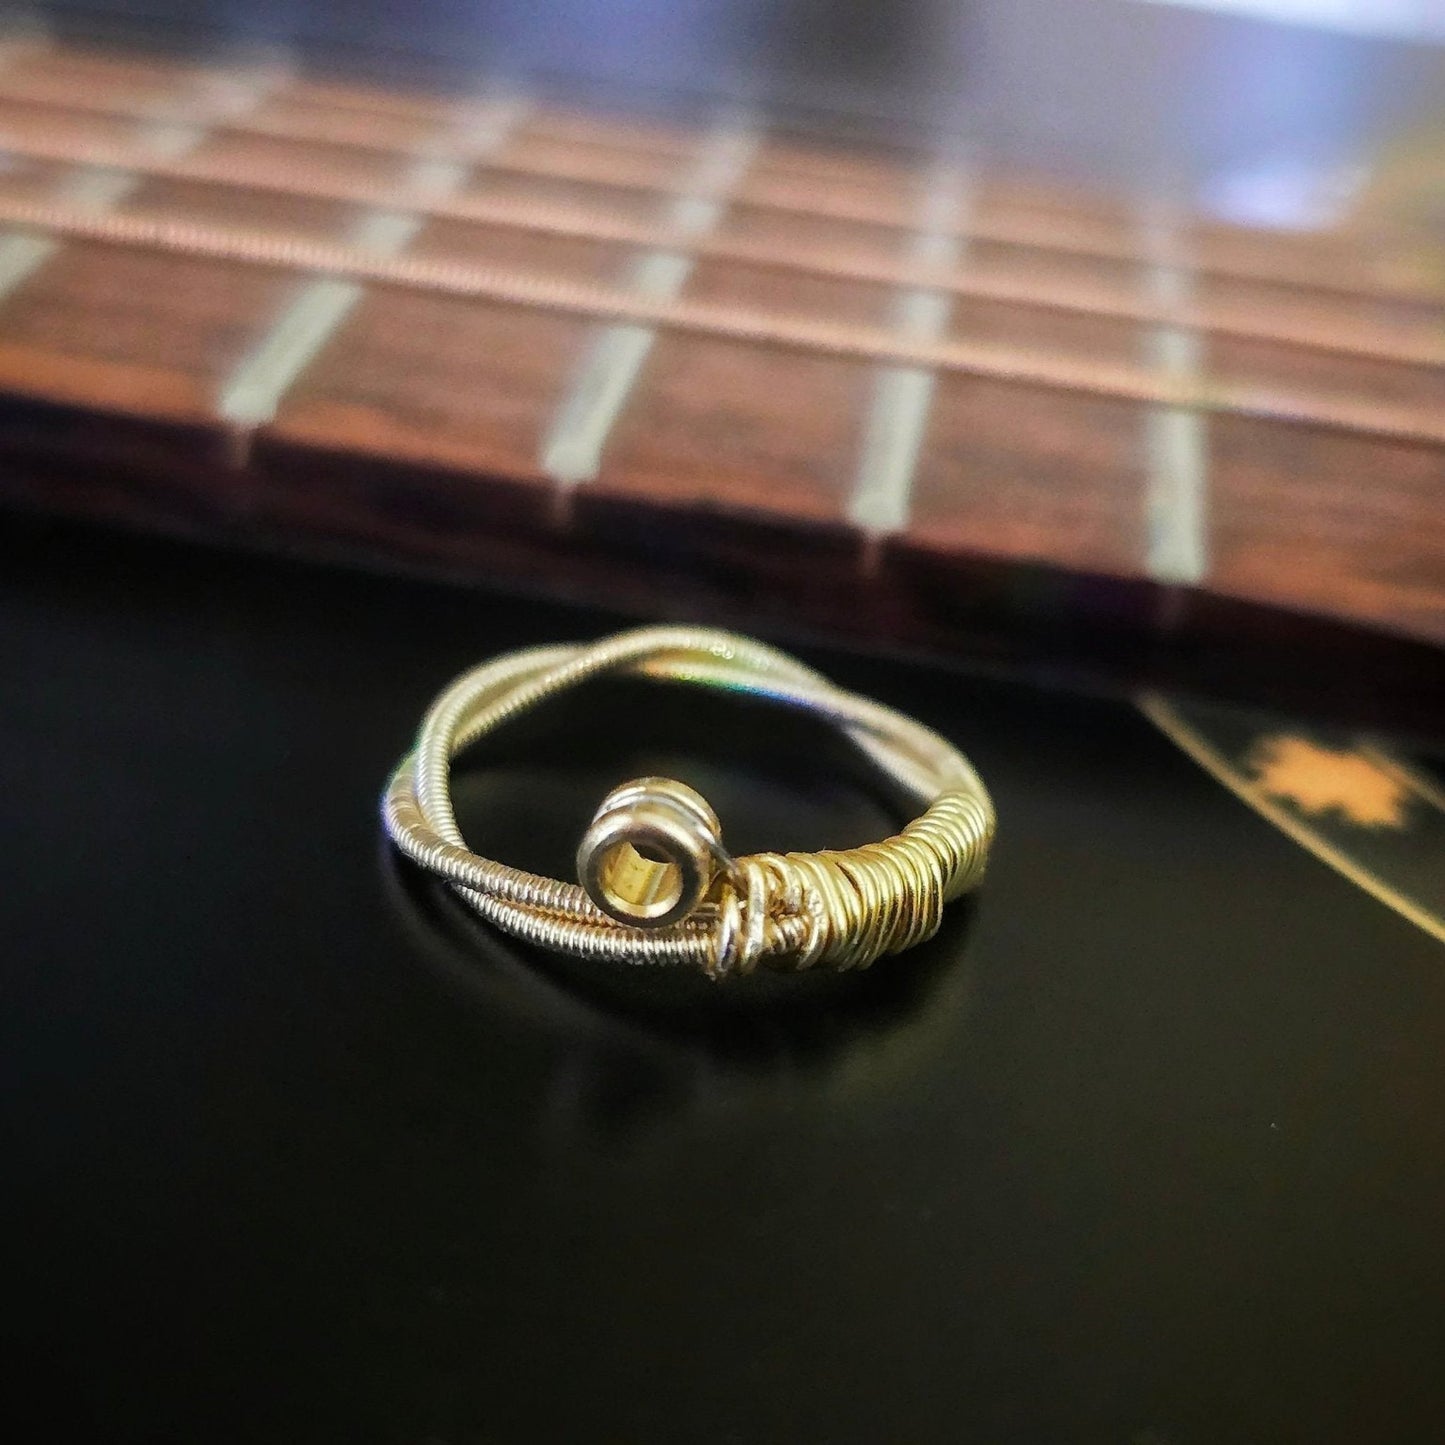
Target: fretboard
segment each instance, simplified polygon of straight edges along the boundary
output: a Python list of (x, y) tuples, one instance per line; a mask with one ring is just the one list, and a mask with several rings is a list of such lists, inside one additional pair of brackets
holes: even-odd
[(604, 117), (511, 91), (464, 97), (387, 91), (265, 65), (204, 64), (12, 41), (0, 56), (0, 496), (18, 504), (422, 567), (638, 606), (792, 619), (832, 633), (945, 647), (979, 620), (1075, 617), (1095, 629), (1208, 635), (1245, 617), (1277, 629), (1318, 622), (1445, 643), (1445, 250), (1437, 239), (1367, 213), (1320, 233), (1259, 232), (1209, 221), (1155, 198), (1090, 192), (998, 170), (979, 152), (942, 161), (793, 134), (739, 111), (691, 127)]

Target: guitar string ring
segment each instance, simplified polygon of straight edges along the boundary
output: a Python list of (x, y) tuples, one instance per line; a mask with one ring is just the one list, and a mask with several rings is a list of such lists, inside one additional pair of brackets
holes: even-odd
[[(946, 904), (980, 883), (996, 823), (990, 796), (969, 762), (942, 737), (902, 714), (845, 690), (776, 649), (738, 635), (709, 629), (666, 626), (632, 630), (593, 643), (546, 646), (497, 657), (463, 674), (436, 698), (424, 718), (413, 749), (393, 773), (382, 800), (383, 825), (400, 852), (451, 886), (483, 919), (526, 942), (588, 960), (691, 967), (717, 980), (757, 969), (866, 968), (879, 958), (914, 946), (936, 933)], [(450, 795), (451, 762), (458, 754), (551, 696), (606, 675), (628, 675), (750, 693), (821, 716), (840, 728), (873, 764), (919, 802), (922, 812), (892, 837), (848, 849), (730, 856), (715, 812), (696, 791), (673, 779), (650, 777), (624, 783), (605, 797), (578, 845), (576, 884), (530, 873), (473, 853), (458, 828)]]

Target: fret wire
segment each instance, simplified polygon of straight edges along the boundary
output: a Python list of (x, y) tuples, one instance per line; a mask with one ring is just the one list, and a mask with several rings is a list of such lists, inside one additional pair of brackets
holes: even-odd
[[(1197, 585), (1207, 574), (1206, 510), (1209, 473), (1208, 435), (1203, 416), (1198, 411), (1170, 406), (1149, 406), (1144, 412), (1146, 470), (1146, 571), (1158, 582), (1173, 585)], [(1192, 301), (1192, 275), (1181, 252), (1185, 244), (1177, 224), (1178, 211), (1165, 200), (1146, 206), (1140, 222), (1145, 248), (1152, 256), (1148, 283), (1157, 302), (1164, 311), (1186, 312)], [(1146, 359), (1169, 379), (1197, 386), (1202, 368), (1200, 336), (1177, 322), (1154, 327), (1145, 338)]]
[[(685, 141), (675, 148), (644, 145), (611, 135), (599, 136), (596, 132), (615, 122), (612, 117), (601, 117), (589, 122), (568, 120), (542, 110), (528, 128), (528, 135), (555, 144), (572, 145), (605, 151), (624, 152), (660, 160), (686, 157)], [(836, 174), (825, 164), (816, 165), (799, 158), (779, 159), (762, 149), (750, 170), (757, 177), (838, 185)], [(916, 179), (915, 157), (900, 151), (885, 162), (879, 159), (878, 164), (892, 170), (900, 180), (906, 183)], [(841, 184), (851, 190), (862, 190), (867, 183), (845, 179)], [(789, 134), (775, 126), (769, 129), (770, 139)], [(900, 218), (894, 226), (906, 227), (906, 218)], [(807, 144), (807, 137), (797, 137), (799, 144)], [(585, 126), (593, 133), (580, 133)]]
[[(76, 169), (61, 177), (52, 188), (51, 197), (56, 203), (73, 205), (97, 212), (103, 212), (118, 204), (139, 186), (139, 176), (98, 165)], [(0, 236), (0, 299), (6, 298), (47, 262), (57, 251), (59, 244), (55, 238), (23, 233)], [(172, 126), (142, 127), (146, 134), (141, 143), (155, 153), (180, 154), (198, 144), (204, 133), (201, 129)]]
[(138, 211), (92, 215), (75, 208), (0, 198), (0, 224), (74, 239), (290, 271), (312, 271), (391, 287), (593, 319), (663, 327), (714, 338), (858, 361), (930, 368), (1111, 400), (1178, 407), (1433, 446), (1445, 446), (1445, 417), (1433, 412), (1338, 398), (1325, 399), (1214, 379), (1196, 385), (1148, 373), (1135, 366), (1083, 361), (989, 343), (954, 340), (925, 343), (902, 338), (885, 328), (766, 313), (682, 299), (657, 300), (611, 286), (483, 266), (459, 260), (377, 256), (347, 245), (277, 232), (183, 222)]
[[(273, 419), (286, 392), (294, 385), (364, 297), (364, 286), (356, 280), (333, 277), (315, 277), (303, 284), (250, 354), (240, 362), (220, 391), (219, 412), (234, 428), (233, 460), (242, 465), (255, 428)], [(367, 209), (352, 223), (348, 243), (381, 256), (399, 255), (421, 229), (424, 221), (413, 211)], [(414, 162), (407, 189), (418, 198), (445, 195), (462, 186), (469, 171), (452, 161), (423, 159)], [(524, 112), (521, 102), (515, 102), (509, 115), (494, 114), (484, 129), (494, 146), (502, 144)]]
[[(901, 530), (908, 521), (914, 478), (936, 387), (936, 375), (929, 369), (891, 366), (878, 369), (875, 377), (849, 509), (849, 516), (871, 540)], [(956, 267), (964, 256), (956, 224), (970, 203), (971, 178), (954, 165), (938, 164), (921, 206), (920, 227), (910, 249), (922, 261)], [(935, 340), (947, 326), (953, 298), (942, 291), (913, 288), (895, 297), (894, 322), (899, 335), (919, 340)]]
[[(663, 146), (651, 145), (613, 135), (602, 138), (594, 132), (616, 122), (612, 117), (570, 120), (541, 109), (527, 122), (527, 137), (603, 151), (619, 152), (653, 160), (685, 162), (697, 144), (697, 136), (681, 124), (674, 131), (674, 143)], [(750, 169), (758, 174), (827, 183), (831, 177), (830, 169), (795, 159), (779, 160), (760, 152)], [(382, 118), (398, 114), (386, 105), (378, 107), (350, 100), (334, 101), (306, 95), (278, 94), (276, 99), (305, 109), (326, 111), (339, 110)], [(356, 144), (351, 142), (329, 142), (307, 131), (292, 132), (278, 126), (272, 134), (280, 138), (343, 145)], [(901, 152), (889, 161), (903, 181), (910, 178), (909, 158)], [(486, 99), (468, 98), (455, 104), (487, 106)], [(412, 119), (429, 118), (429, 114), (419, 110), (412, 112)], [(379, 146), (367, 147), (384, 151), (392, 148)]]
[(471, 196), (421, 202), (391, 184), (303, 182), (279, 171), (260, 178), (230, 173), (201, 156), (164, 160), (121, 150), (66, 143), (18, 143), (0, 136), (0, 151), (31, 160), (125, 169), (159, 179), (264, 191), (391, 210), (409, 210), (433, 218), (531, 231), (540, 234), (680, 252), (741, 265), (792, 270), (858, 284), (943, 291), (955, 296), (1145, 325), (1179, 325), (1217, 336), (1280, 344), (1342, 357), (1393, 364), (1432, 367), (1445, 364), (1445, 343), (1424, 336), (1416, 343), (1352, 338), (1335, 327), (1325, 334), (1239, 318), (1211, 318), (1207, 310), (1166, 312), (1154, 304), (1047, 292), (952, 272), (924, 270), (912, 261), (889, 262), (770, 250), (757, 242), (685, 233), (569, 207)]
[[(51, 237), (31, 234), (0, 234), (0, 299), (4, 298), (45, 262), (58, 245)], [(47, 32), (28, 26), (20, 33), (7, 33), (0, 41), (0, 74), (9, 69), (25, 57), (50, 46), (51, 38)], [(88, 199), (85, 193), (87, 183), (98, 174), (103, 176), (111, 173), (81, 170), (64, 177), (56, 188), (54, 198), (62, 201), (74, 199), (84, 204)]]
[[(586, 132), (614, 123), (609, 116), (593, 120), (539, 111), (528, 121), (528, 134), (544, 140), (636, 154), (658, 160), (685, 160), (697, 141), (681, 127), (675, 128), (673, 142), (662, 147), (614, 137), (602, 139)], [(381, 118), (403, 116), (426, 121), (446, 120), (437, 111), (488, 105), (489, 101), (472, 96), (452, 97), (413, 91), (414, 104), (401, 94), (372, 89), (372, 96), (383, 103), (369, 103), (350, 97), (328, 97), (278, 92), (274, 99), (307, 109), (347, 112)], [(828, 182), (831, 173), (825, 165), (811, 165), (795, 158), (784, 161), (769, 158), (763, 151), (751, 167), (757, 174)], [(900, 149), (888, 161), (905, 181), (912, 176), (908, 155)], [(304, 132), (290, 132), (280, 128), (268, 133), (286, 139), (323, 141)], [(797, 137), (801, 145), (818, 139), (805, 132)], [(49, 101), (27, 100), (23, 95), (15, 98), (28, 104), (57, 104)], [(293, 90), (301, 87), (309, 77), (295, 75)], [(188, 76), (192, 71), (177, 65), (177, 76)], [(909, 224), (906, 216), (895, 223), (902, 228)], [(63, 108), (72, 108), (69, 99)]]
[[(1090, 243), (1061, 234), (1057, 214), (1010, 223), (975, 217), (967, 240), (971, 243), (987, 242), (1086, 260), (1140, 263), (1144, 258), (1128, 244)], [(617, 190), (670, 194), (676, 190), (651, 178), (607, 176), (596, 164), (542, 166), (510, 161), (503, 156), (486, 159), (485, 169), (527, 178), (559, 180)], [(859, 224), (890, 231), (907, 231), (907, 219), (897, 211), (797, 204), (784, 197), (751, 197), (745, 202), (751, 207), (810, 220)], [(407, 148), (342, 141), (307, 135), (250, 120), (205, 117), (216, 132), (252, 136), (320, 147), (367, 151), (392, 158), (413, 155)], [(1322, 282), (1308, 288), (1341, 295), (1436, 303), (1442, 299), (1439, 292), (1375, 280), (1364, 286)], [(68, 110), (93, 116), (125, 120), (137, 118), (133, 110), (86, 104), (81, 98), (61, 103), (27, 99), (23, 93), (7, 92), (5, 76), (0, 73), (0, 101), (40, 110)], [(1201, 269), (1202, 274), (1300, 289), (1288, 274), (1274, 268), (1214, 262)], [(1334, 236), (1315, 238), (1324, 247), (1341, 244)], [(447, 157), (462, 162), (475, 159), (462, 152)]]
[[(685, 160), (696, 144), (696, 138), (679, 125), (666, 145), (654, 145), (611, 135), (603, 140), (588, 132), (616, 123), (612, 117), (587, 118), (539, 110), (527, 125), (527, 135), (556, 143), (575, 144), (603, 150), (621, 151), (658, 160)], [(350, 98), (323, 98), (301, 94), (278, 95), (276, 99), (308, 109), (337, 110), (380, 118), (408, 114), (414, 119), (433, 119), (439, 96), (419, 93), (416, 105), (406, 108), (402, 96), (381, 90), (382, 104), (376, 105)], [(825, 182), (831, 177), (828, 168), (793, 159), (781, 161), (762, 152), (750, 167), (757, 173)], [(901, 151), (887, 163), (895, 166), (903, 179), (909, 176), (909, 165), (907, 155)], [(277, 134), (300, 140), (309, 138), (303, 133), (291, 133), (278, 130)], [(818, 138), (803, 134), (798, 140), (804, 144)], [(462, 99), (454, 104), (477, 104), (475, 100)], [(307, 78), (298, 77), (298, 85)]]
[[(655, 330), (626, 323), (609, 325), (588, 348), (541, 447), (543, 471), (566, 488), (594, 480), (600, 471), (603, 450), (655, 341)], [(668, 231), (688, 237), (702, 236), (716, 225), (729, 196), (757, 149), (757, 133), (741, 120), (729, 118), (705, 139), (684, 194), (670, 205)], [(694, 258), (681, 251), (653, 250), (632, 262), (622, 284), (637, 293), (659, 301), (678, 296), (691, 272)]]
[[(84, 166), (63, 177), (55, 185), (52, 199), (61, 204), (72, 204), (101, 214), (119, 204), (139, 186), (143, 173), (137, 169), (122, 170), (102, 165)], [(182, 123), (145, 113), (134, 124), (136, 148), (159, 165), (177, 161), (196, 149), (209, 133), (205, 125)], [(58, 246), (54, 238), (25, 234), (0, 236), (0, 301), (9, 295), (49, 260)], [(235, 117), (260, 104), (281, 82), (285, 74), (279, 68), (250, 75), (246, 84), (229, 85), (222, 103), (226, 115)]]

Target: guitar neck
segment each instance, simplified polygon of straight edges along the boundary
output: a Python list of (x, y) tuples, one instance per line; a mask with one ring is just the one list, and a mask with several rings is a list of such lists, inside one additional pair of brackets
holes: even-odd
[(1391, 637), (1445, 643), (1443, 250), (1418, 232), (1369, 219), (1310, 234), (1257, 232), (1210, 222), (1155, 199), (1084, 192), (994, 169), (983, 154), (941, 160), (794, 135), (738, 112), (690, 127), (603, 117), (509, 93), (467, 97), (399, 93), (266, 66), (212, 65), (14, 41), (0, 57), (0, 375), (0, 495), (18, 504), (438, 570), (637, 606), (791, 622), (833, 635), (951, 649), (990, 625), (1089, 628), (1102, 635)]

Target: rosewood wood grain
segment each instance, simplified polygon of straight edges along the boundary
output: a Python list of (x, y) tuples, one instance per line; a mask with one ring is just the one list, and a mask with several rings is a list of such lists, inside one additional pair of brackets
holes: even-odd
[(1209, 427), (1214, 466), (1211, 587), (1222, 594), (1327, 615), (1343, 615), (1437, 640), (1445, 540), (1445, 454), (1430, 448), (1400, 446), (1306, 431), (1282, 435), (1242, 418), (1215, 418)]
[[(510, 308), (457, 304), (447, 299), (387, 292), (367, 296), (341, 332), (284, 399), (274, 422), (259, 437), (266, 458), (292, 457), (290, 474), (305, 488), (306, 451), (314, 447), (331, 458), (323, 485), (344, 485), (344, 456), (352, 455), (370, 467), (391, 465), (401, 488), (413, 473), (418, 507), (427, 510), (421, 492), (432, 488), (449, 494), (437, 499), (444, 509), (452, 493), (502, 488), (509, 494), (532, 493), (539, 517), (550, 508), (551, 483), (540, 467), (539, 440), (589, 332), (585, 322)], [(594, 243), (522, 241), (515, 233), (480, 237), (470, 228), (467, 239), (498, 260), (525, 250), (528, 265), (569, 275), (611, 276), (622, 264), (615, 249)], [(412, 244), (412, 254), (426, 254), (429, 245), (455, 246), (442, 227), (434, 227)], [(267, 486), (268, 507), (279, 513), (286, 498)]]
[[(877, 532), (849, 521), (882, 366), (659, 329), (626, 379), (593, 478), (552, 475), (544, 443), (605, 322), (397, 289), (359, 290), (279, 390), (274, 415), (241, 427), (221, 415), (226, 383), (310, 282), (305, 275), (112, 245), (66, 242), (0, 299), (0, 496), (18, 504), (473, 575), (657, 610), (722, 611), (875, 642), (954, 649), (1010, 633), (1102, 655), (1167, 645), (1177, 659), (1236, 632), (1241, 649), (1362, 648), (1371, 628), (1391, 657), (1432, 658), (1387, 634), (1445, 644), (1445, 451), (1270, 418), (1175, 417), (1202, 468), (1198, 576), (1160, 576), (1150, 562), (1162, 451), (1148, 439), (1165, 407), (978, 376), (940, 374), (922, 386), (917, 458), (902, 444), (902, 520)], [(442, 203), (417, 208), (408, 252), (629, 287), (698, 159), (702, 131), (532, 105), (500, 139), (486, 130), (510, 98), (409, 96), (333, 79), (58, 50), (0, 77), (0, 140), (18, 159), (0, 174), (0, 194), (40, 200), (69, 184), (80, 161), (136, 165), (138, 126), (196, 126), (172, 176), (135, 173), (127, 204), (213, 224), (260, 225), (326, 241), (351, 235), (380, 197), (405, 205), (417, 163), (447, 155), (459, 169)], [(962, 169), (967, 201), (952, 226), (960, 290), (939, 303), (940, 338), (1003, 344), (1086, 368), (1155, 367), (1166, 332), (1205, 380), (1300, 396), (1318, 410), (1367, 402), (1442, 417), (1442, 299), (1398, 263), (1419, 240), (1363, 224), (1321, 236), (1284, 237), (1184, 219), (1172, 241), (1188, 287), (1178, 314), (1158, 308), (1158, 254), (1136, 201), (998, 173), (976, 160)], [(929, 167), (906, 153), (833, 146), (766, 131), (681, 281), (685, 300), (802, 319), (897, 327), (929, 192)], [(632, 244), (466, 218), (467, 207), (510, 199), (637, 227)], [(874, 268), (896, 280), (837, 279), (788, 264), (809, 252)], [(748, 245), (748, 263), (706, 248)]]
[(1060, 395), (1021, 395), (1018, 387), (966, 378), (949, 378), (941, 382), (929, 437), (916, 476), (911, 519), (887, 550), (903, 565), (920, 550), (962, 559), (973, 556), (1007, 558), (1020, 562), (1067, 558), (1063, 570), (1088, 575), (1138, 576), (1143, 550), (1145, 463), (1137, 409), (1129, 404)]
[[(125, 515), (128, 498), (139, 514), (153, 520), (223, 526), (250, 507), (251, 484), (227, 464), (227, 437), (217, 415), (217, 392), (236, 359), (266, 331), (297, 284), (292, 278), (203, 261), (172, 261), (142, 252), (73, 244), (57, 252), (5, 296), (0, 331), (0, 389), (6, 398), (4, 444), (17, 476), (11, 488), (28, 492), (30, 501), (71, 511), (102, 504), (106, 515)], [(267, 214), (306, 235), (339, 235), (349, 217), (327, 203), (269, 198), (163, 182), (143, 182), (137, 195), (172, 214), (215, 220)], [(117, 474), (119, 490), (100, 479)]]
[[(1360, 292), (1438, 303), (1442, 298), (1439, 240), (1420, 228), (1359, 223), (1324, 233), (1266, 232), (1183, 219), (1180, 246), (1195, 271), (1350, 294)], [(416, 154), (397, 147), (392, 111), (382, 107), (377, 128), (363, 143), (358, 125), (345, 127), (346, 139), (328, 138), (328, 120), (311, 106), (285, 105), (303, 85), (297, 81), (259, 106), (240, 105), (223, 83), (228, 73), (184, 72), (169, 103), (138, 103), (127, 85), (110, 88), (100, 74), (85, 84), (36, 85), (24, 79), (32, 67), (48, 63), (43, 53), (19, 73), (0, 71), (0, 96), (12, 111), (40, 112), (30, 121), (67, 131), (91, 123), (157, 120), (209, 124), (219, 133), (305, 143), (323, 159), (331, 146), (393, 156)], [(1133, 264), (1145, 258), (1137, 204), (1077, 198), (1075, 194), (985, 174), (969, 229), (976, 239), (1030, 253)], [(870, 165), (871, 180), (834, 182), (797, 164), (798, 148), (765, 138), (736, 195), (737, 204), (817, 223), (908, 232), (928, 170), (917, 157), (900, 156)], [(487, 155), (488, 165), (502, 172), (580, 185), (605, 185), (616, 195), (671, 195), (685, 149), (696, 146), (696, 133), (680, 132), (679, 144), (657, 156), (613, 143), (610, 124), (594, 123), (596, 139), (579, 154), (576, 142), (558, 146), (548, 134), (548, 111), (539, 109), (506, 151)], [(407, 136), (437, 126), (424, 149), (465, 161), (471, 158), (466, 128), (489, 112), (490, 104), (438, 99), (431, 108), (409, 118)], [(281, 83), (262, 73), (264, 89)]]
[[(1034, 241), (1002, 240), (986, 231), (968, 238), (969, 265), (925, 273), (906, 258), (908, 234), (894, 227), (734, 202), (714, 234), (671, 235), (664, 203), (676, 190), (619, 185), (507, 164), (508, 143), (495, 143), (496, 106), (457, 110), (415, 151), (258, 131), (253, 121), (237, 130), (233, 104), (161, 108), (161, 113), (211, 125), (211, 145), (194, 152), (156, 154), (145, 138), (156, 123), (142, 110), (124, 114), (69, 106), (44, 108), (11, 100), (0, 116), (12, 152), (30, 159), (123, 167), (148, 176), (307, 195), (361, 205), (413, 208), (428, 215), (518, 228), (533, 234), (583, 236), (642, 246), (677, 246), (718, 261), (894, 286), (931, 285), (968, 297), (1143, 321), (1158, 320), (1159, 304), (1140, 289), (1141, 255), (1095, 226), (1092, 243), (1102, 251), (1072, 249), (1087, 235), (1053, 214), (1022, 232)], [(1412, 304), (1405, 295), (1301, 287), (1275, 276), (1197, 273), (1189, 324), (1246, 340), (1267, 340), (1337, 354), (1431, 366), (1445, 365), (1445, 342), (1433, 320), (1439, 305)], [(417, 195), (392, 180), (405, 161), (445, 158), (460, 166), (477, 164), (481, 182), (453, 196)], [(1176, 247), (1187, 256), (1187, 236)]]
[[(584, 520), (608, 504), (630, 503), (639, 514), (648, 505), (698, 512), (695, 540), (706, 543), (710, 533), (809, 528), (818, 536), (844, 528), (868, 379), (867, 368), (849, 362), (761, 353), (756, 348), (665, 334), (655, 342), (634, 401), (622, 417), (596, 482), (578, 490), (576, 503)], [(703, 263), (693, 274), (688, 293), (726, 304), (757, 302), (798, 313), (879, 323), (885, 319), (888, 298), (884, 291)]]

